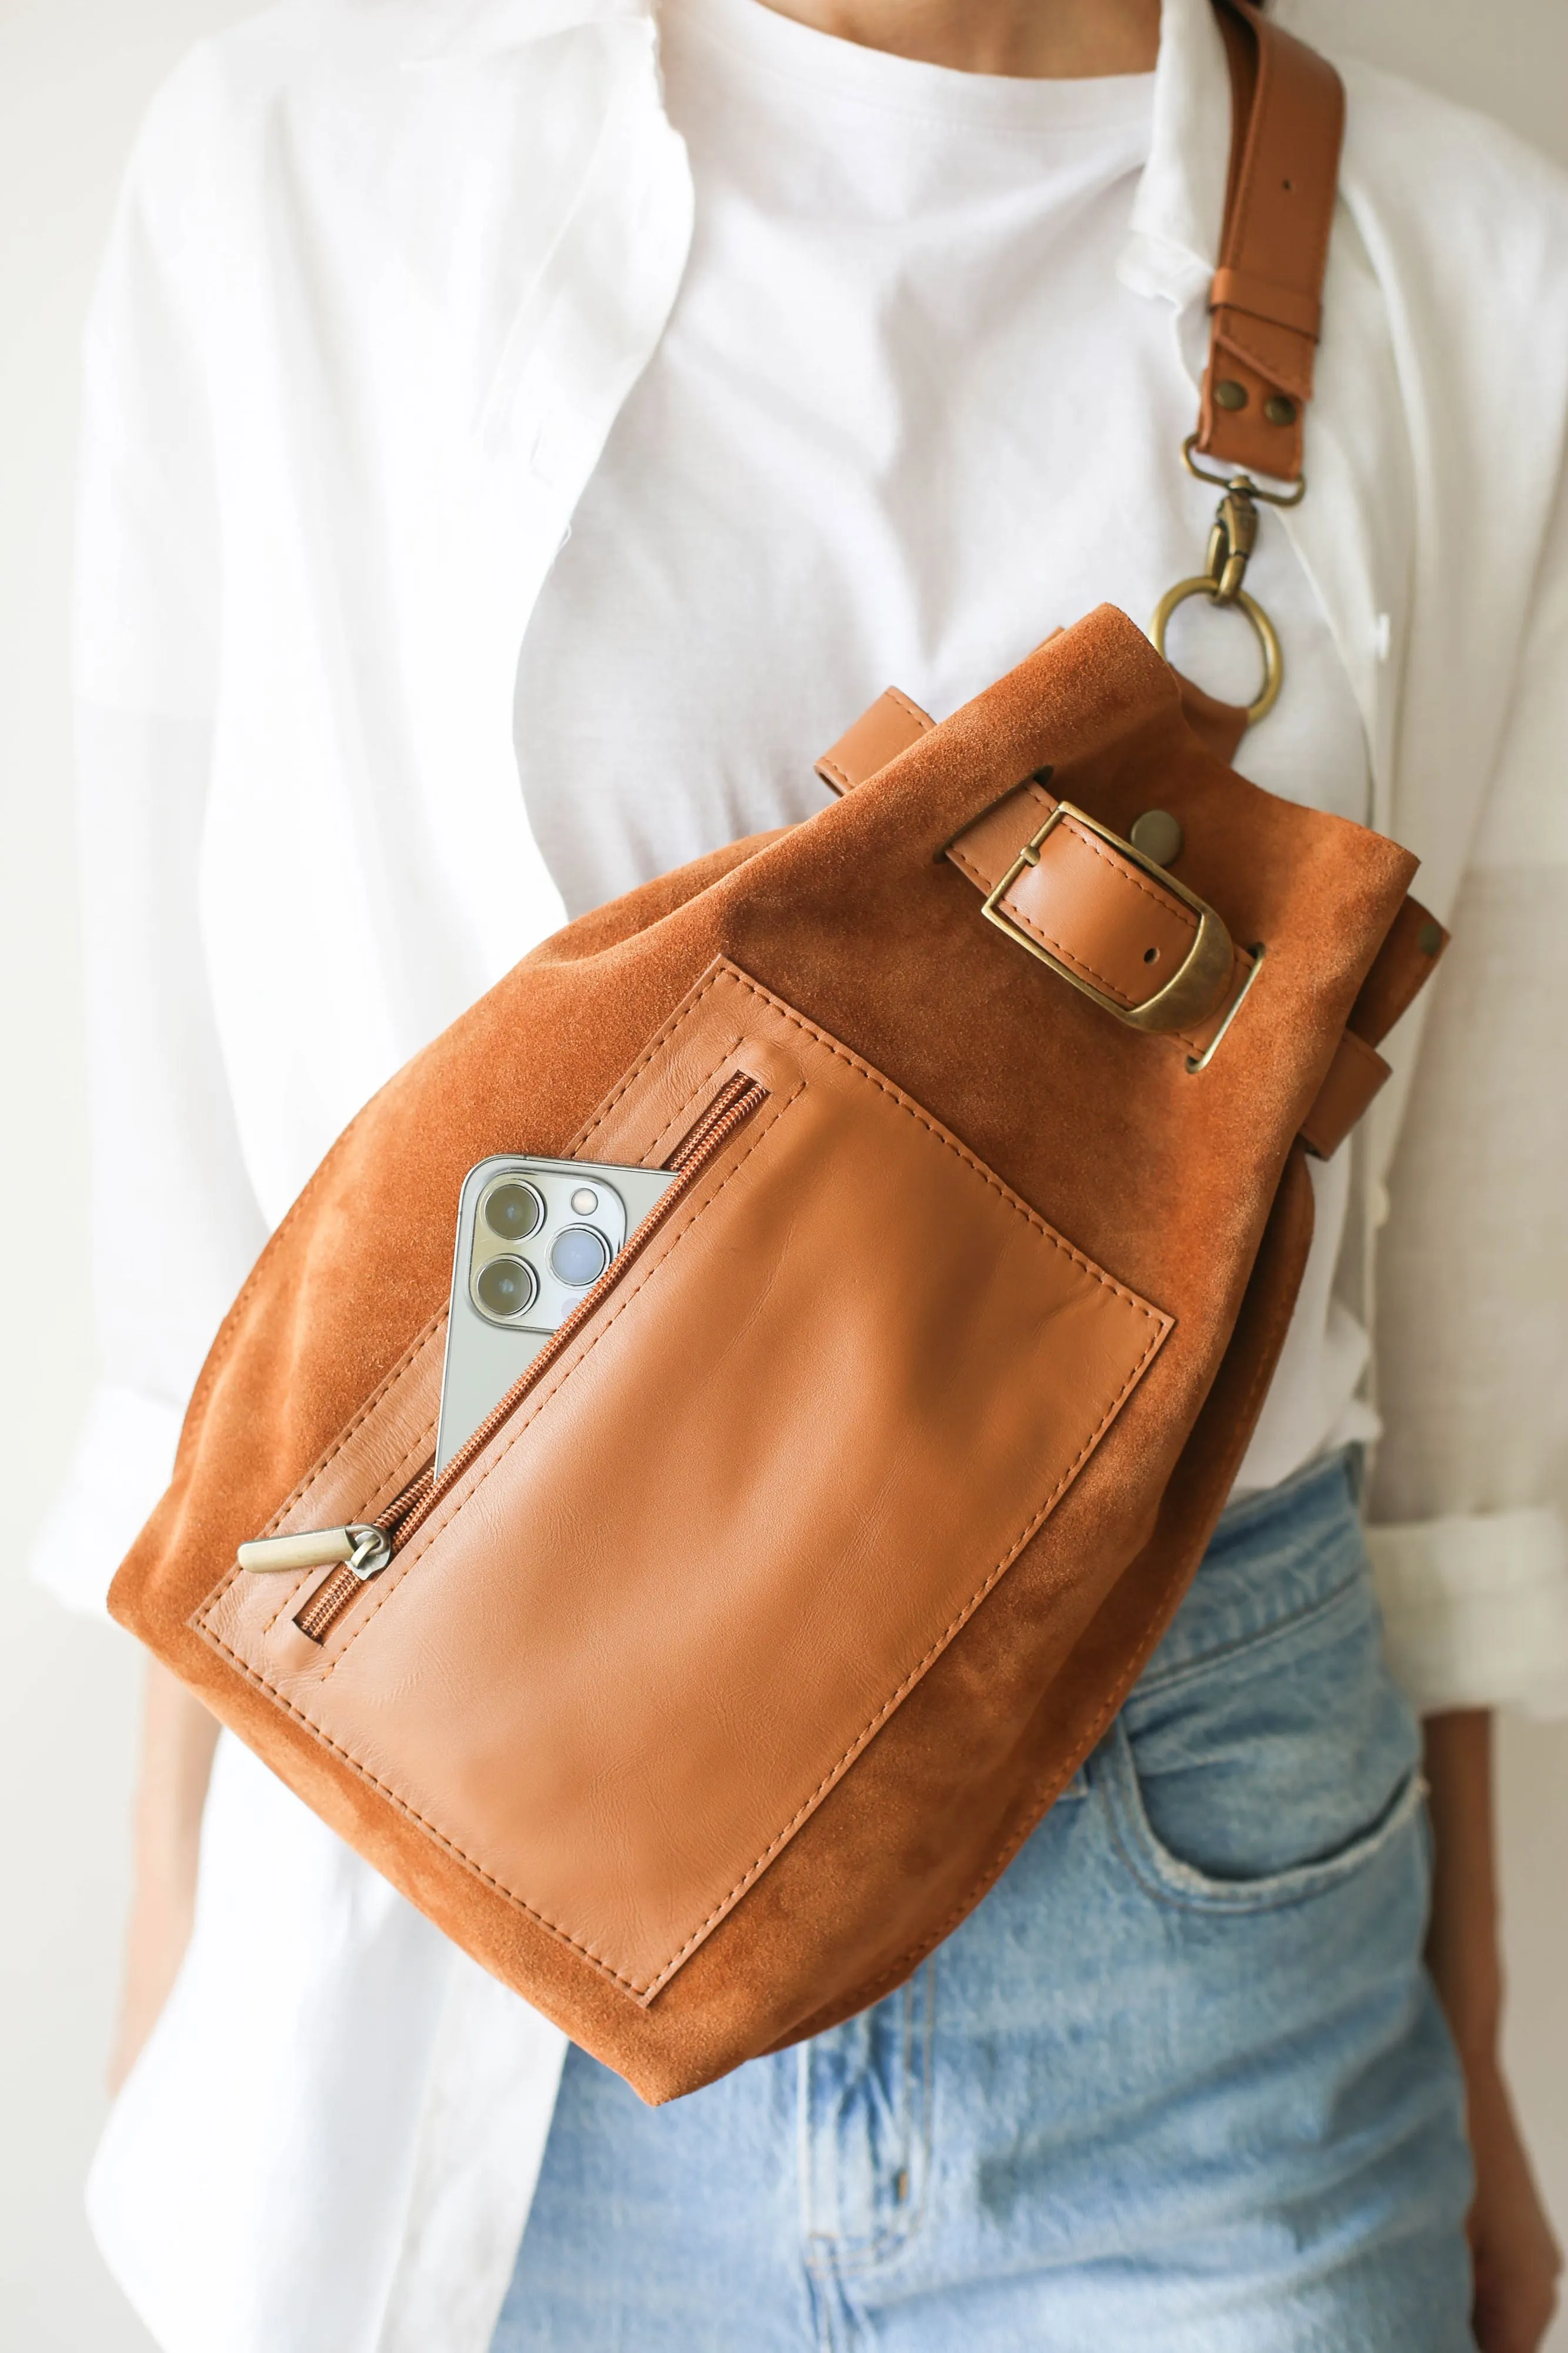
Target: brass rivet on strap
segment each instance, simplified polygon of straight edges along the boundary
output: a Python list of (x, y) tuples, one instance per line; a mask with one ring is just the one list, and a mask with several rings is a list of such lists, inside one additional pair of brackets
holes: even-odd
[(1157, 808), (1145, 811), (1136, 819), (1130, 829), (1129, 838), (1134, 847), (1159, 866), (1168, 868), (1180, 857), (1184, 845), (1183, 830), (1177, 819), (1168, 812)]
[(1269, 396), (1263, 404), (1263, 417), (1271, 425), (1283, 427), (1293, 425), (1297, 420), (1298, 409), (1296, 401), (1285, 396), (1277, 394)]
[(1236, 380), (1225, 379), (1215, 385), (1213, 396), (1216, 406), (1227, 411), (1238, 411), (1247, 405), (1248, 395), (1246, 387)]
[(1443, 941), (1443, 934), (1438, 923), (1429, 920), (1421, 926), (1417, 938), (1419, 951), (1428, 956), (1436, 956), (1440, 950)]

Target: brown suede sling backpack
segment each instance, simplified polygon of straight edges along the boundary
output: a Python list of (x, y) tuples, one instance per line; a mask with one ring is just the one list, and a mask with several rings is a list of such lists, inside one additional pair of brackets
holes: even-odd
[[(117, 1577), (110, 1606), (317, 1812), (460, 1946), (656, 2101), (844, 2019), (895, 1987), (979, 1902), (1110, 1721), (1186, 1588), (1241, 1460), (1291, 1313), (1312, 1224), (1304, 1152), (1331, 1153), (1387, 1073), (1374, 1048), (1428, 974), (1445, 935), (1406, 895), (1415, 860), (1386, 839), (1255, 788), (1226, 765), (1246, 719), (1184, 688), (1138, 628), (1105, 607), (941, 724), (889, 694), (822, 764), (840, 797), (795, 828), (740, 842), (635, 892), (549, 939), (393, 1079), (348, 1127), (270, 1241), (219, 1335), (191, 1401), (172, 1486)], [(1224, 0), (1237, 124), (1200, 427), (1187, 451), (1300, 491), (1301, 442), (1342, 123), (1338, 80), (1309, 50)], [(658, 1207), (438, 1481), (431, 1472), (457, 1199), (470, 1166), (517, 1151), (678, 1170)], [(1206, 570), (1167, 597), (1240, 600), (1258, 486), (1226, 477)], [(358, 1208), (397, 1204), (400, 1250)]]

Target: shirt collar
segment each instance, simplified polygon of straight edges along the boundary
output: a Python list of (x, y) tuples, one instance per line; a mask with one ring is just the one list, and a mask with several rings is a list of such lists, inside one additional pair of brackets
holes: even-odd
[[(1212, 0), (1163, 0), (1160, 41), (1155, 71), (1151, 151), (1134, 204), (1131, 230), (1118, 269), (1122, 282), (1141, 295), (1164, 297), (1180, 307), (1205, 296), (1217, 258), (1228, 164), (1231, 106), (1228, 70)], [(440, 10), (440, 29), (412, 44), (405, 55), (409, 63), (488, 58), (560, 32), (614, 22), (653, 22), (655, 0), (449, 0)]]
[(1205, 297), (1217, 261), (1228, 170), (1232, 105), (1228, 66), (1212, 0), (1163, 0), (1149, 156), (1134, 203), (1131, 232), (1119, 266), (1119, 277), (1131, 290), (1148, 296), (1163, 296), (1180, 306)]

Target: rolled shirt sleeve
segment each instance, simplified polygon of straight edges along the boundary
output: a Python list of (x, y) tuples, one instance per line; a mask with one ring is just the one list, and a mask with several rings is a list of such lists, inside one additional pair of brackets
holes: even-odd
[(1544, 1715), (1568, 1713), (1568, 1533), (1557, 1509), (1542, 1508), (1371, 1528), (1369, 1545), (1383, 1613), (1390, 1668), (1420, 1714), (1512, 1704)]
[(1568, 1714), (1568, 501), (1560, 498), (1542, 561), (1504, 744), (1458, 903), (1394, 1163), (1378, 1261), (1378, 1392), (1384, 1430), (1372, 1482), (1370, 1541), (1394, 1668), (1421, 1711), (1519, 1704), (1536, 1713)]

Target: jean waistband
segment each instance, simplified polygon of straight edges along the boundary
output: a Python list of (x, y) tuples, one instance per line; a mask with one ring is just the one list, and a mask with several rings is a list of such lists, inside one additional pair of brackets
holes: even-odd
[(1222, 1514), (1191, 1587), (1144, 1672), (1143, 1683), (1152, 1682), (1214, 1652), (1255, 1638), (1313, 1606), (1366, 1573), (1367, 1560), (1357, 1501), (1360, 1467), (1359, 1449), (1347, 1448), (1310, 1463), (1277, 1487), (1232, 1505)]

